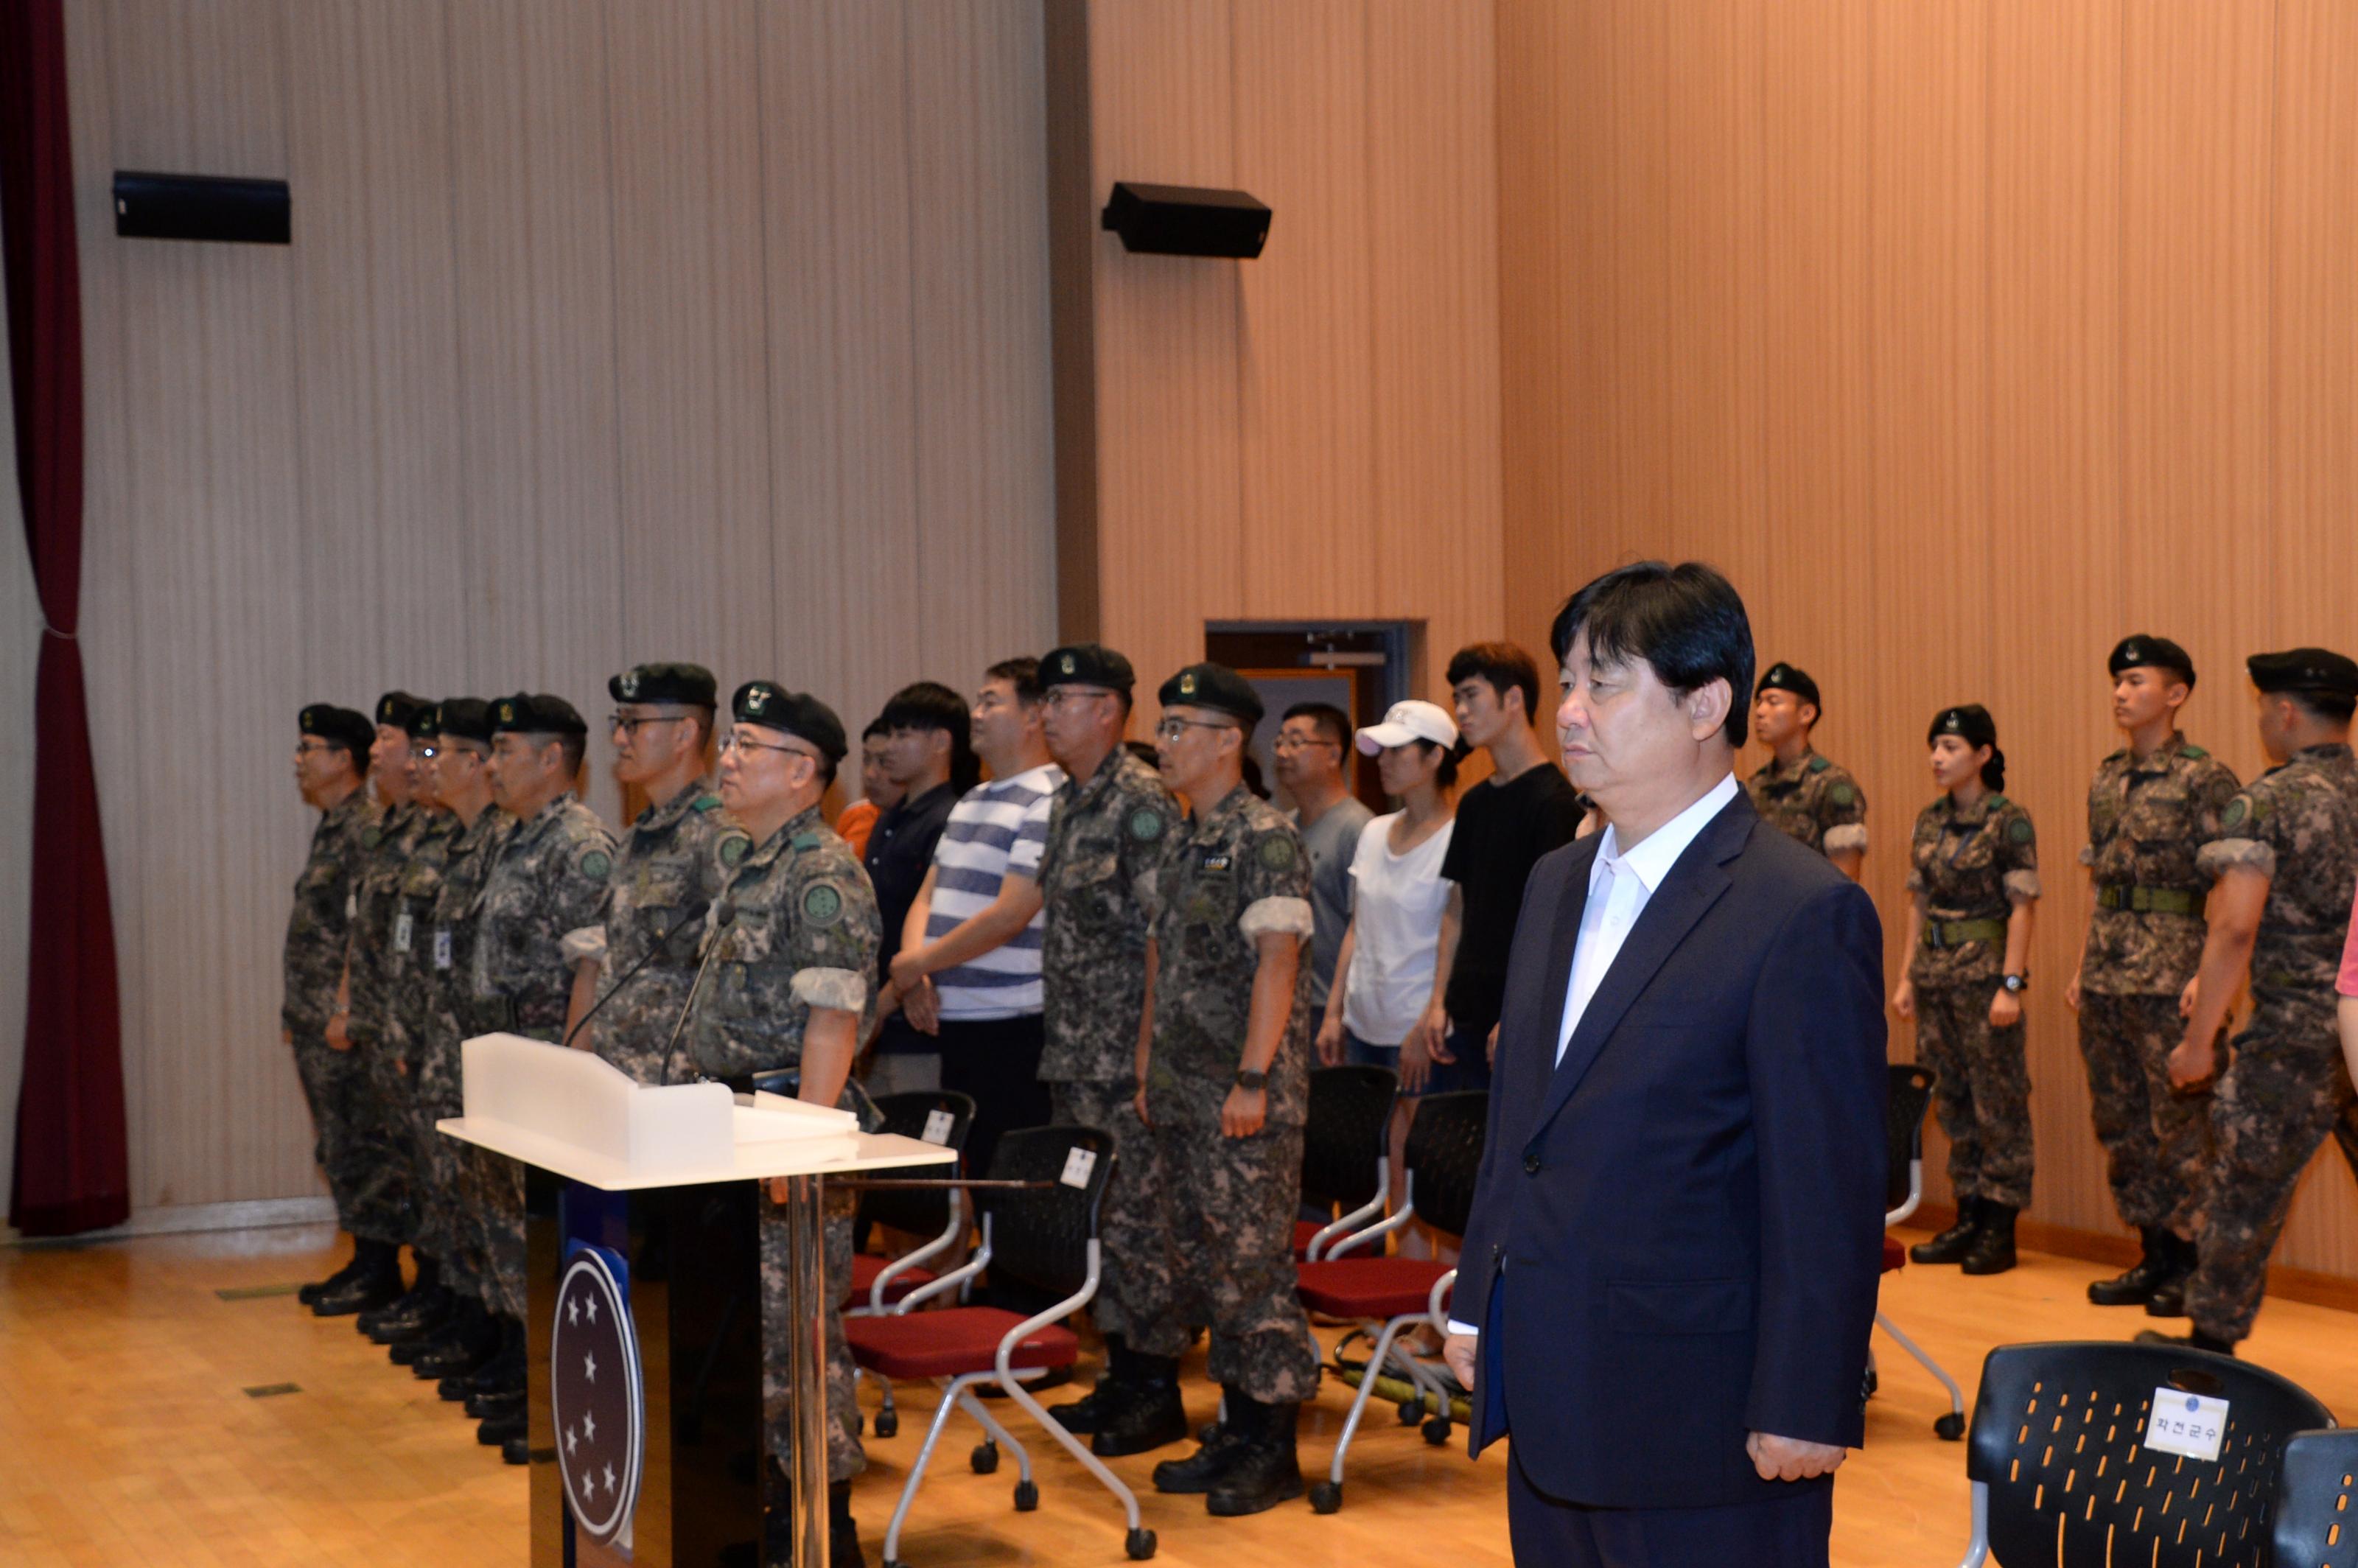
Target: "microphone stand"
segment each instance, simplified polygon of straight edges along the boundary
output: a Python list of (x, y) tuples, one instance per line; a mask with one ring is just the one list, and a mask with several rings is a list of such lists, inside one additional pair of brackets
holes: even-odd
[(569, 1046), (581, 1030), (611, 998), (619, 993), (658, 956), (667, 948), (672, 939), (689, 924), (703, 917), (709, 907), (708, 901), (698, 901), (687, 908), (638, 961), (626, 971), (600, 997), (566, 1034), (561, 1044)]
[(706, 948), (666, 1047), (662, 1083), (668, 1085), (679, 1039), (691, 1014), (703, 980), (720, 945), (723, 935), (735, 918), (736, 907), (731, 900), (724, 897), (713, 910), (714, 924), (706, 944)]

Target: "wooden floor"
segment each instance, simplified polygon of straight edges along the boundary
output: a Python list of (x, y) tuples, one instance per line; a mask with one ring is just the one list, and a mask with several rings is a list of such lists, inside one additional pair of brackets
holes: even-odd
[[(520, 1564), (525, 1556), (524, 1475), (474, 1444), (470, 1424), (354, 1333), (349, 1321), (315, 1321), (286, 1293), (251, 1294), (325, 1272), (331, 1238), (319, 1229), (289, 1228), (54, 1249), (0, 1249), (0, 1562), (19, 1568), (55, 1564)], [(1386, 1417), (1356, 1443), (1343, 1511), (1322, 1519), (1300, 1503), (1249, 1520), (1209, 1520), (1194, 1499), (1156, 1497), (1145, 1482), (1155, 1455), (1118, 1462), (1138, 1488), (1165, 1563), (1353, 1568), (1373, 1562), (1507, 1563), (1502, 1453), (1469, 1464), (1459, 1447), (1434, 1450)], [(1944, 1401), (1931, 1379), (1878, 1334), (1883, 1390), (1869, 1408), (1867, 1448), (1845, 1465), (1837, 1491), (1834, 1561), (1842, 1565), (1952, 1563), (1965, 1533), (1963, 1450), (1931, 1431)], [(1019, 1517), (1008, 1508), (1012, 1465), (986, 1480), (965, 1468), (974, 1433), (958, 1421), (922, 1495), (902, 1555), (917, 1568), (970, 1565), (1120, 1563), (1119, 1515), (1109, 1498), (1045, 1441), (1033, 1445), (1044, 1494), (1039, 1512)], [(2147, 1320), (2086, 1305), (2082, 1287), (2098, 1270), (2070, 1260), (2031, 1256), (2015, 1273), (1986, 1281), (1912, 1267), (1885, 1282), (1884, 1308), (1973, 1390), (1982, 1353), (2000, 1341), (2125, 1335)], [(2314, 1391), (2346, 1421), (2358, 1415), (2358, 1322), (2329, 1308), (2281, 1302), (2267, 1305), (2247, 1353)], [(870, 1443), (871, 1464), (855, 1496), (871, 1563), (933, 1398), (907, 1391), (901, 1436)], [(1336, 1386), (1304, 1419), (1303, 1459), (1324, 1469), (1347, 1400)], [(1210, 1414), (1199, 1365), (1192, 1369), (1199, 1417)]]

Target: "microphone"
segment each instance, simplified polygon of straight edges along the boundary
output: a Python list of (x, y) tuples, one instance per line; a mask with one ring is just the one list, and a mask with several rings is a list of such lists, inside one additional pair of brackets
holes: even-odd
[(720, 945), (722, 935), (736, 917), (737, 909), (733, 900), (724, 897), (712, 909), (712, 928), (707, 938), (705, 951), (667, 1044), (662, 1083), (668, 1086), (678, 1042), (692, 1011), (703, 979)]
[(578, 1033), (606, 1003), (628, 986), (631, 981), (669, 946), (671, 939), (691, 923), (703, 917), (709, 907), (709, 901), (698, 900), (688, 905), (673, 924), (642, 957), (626, 971), (600, 997), (566, 1034), (561, 1044), (569, 1046)]

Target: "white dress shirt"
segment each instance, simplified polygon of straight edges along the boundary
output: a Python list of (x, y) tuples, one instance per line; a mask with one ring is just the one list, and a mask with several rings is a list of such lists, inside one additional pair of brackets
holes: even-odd
[[(1560, 1064), (1570, 1040), (1647, 903), (1691, 843), (1737, 794), (1738, 786), (1732, 771), (1719, 784), (1644, 839), (1624, 852), (1615, 827), (1606, 827), (1590, 873), (1555, 1050), (1555, 1061)], [(1451, 1318), (1447, 1324), (1451, 1334), (1476, 1335), (1479, 1326)]]

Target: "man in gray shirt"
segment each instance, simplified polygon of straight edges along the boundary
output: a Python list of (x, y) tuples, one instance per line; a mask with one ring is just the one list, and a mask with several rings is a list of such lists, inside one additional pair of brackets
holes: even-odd
[(1347, 790), (1343, 769), (1352, 739), (1349, 720), (1342, 711), (1328, 704), (1303, 702), (1288, 708), (1274, 743), (1276, 776), (1294, 804), (1293, 819), (1311, 858), (1314, 925), (1310, 1017), (1323, 1016), (1351, 908), (1350, 868), (1361, 831), (1374, 814)]

